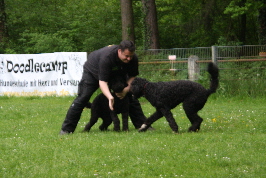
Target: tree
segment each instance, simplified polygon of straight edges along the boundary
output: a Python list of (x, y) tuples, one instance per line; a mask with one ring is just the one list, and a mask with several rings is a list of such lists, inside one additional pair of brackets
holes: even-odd
[(231, 19), (239, 21), (235, 23), (239, 26), (240, 30), (239, 28), (238, 34), (236, 30), (235, 33), (237, 37), (238, 35), (238, 40), (243, 44), (266, 44), (266, 21), (265, 23), (266, 17), (266, 0), (231, 0), (229, 4), (225, 9), (224, 13), (226, 14), (230, 14), (231, 15)]
[(264, 45), (266, 45), (266, 0), (261, 0), (262, 4), (263, 3), (261, 7), (258, 9), (259, 13), (258, 18), (258, 24), (259, 28), (258, 32), (259, 40), (259, 44)]
[(226, 7), (225, 12), (227, 14), (231, 14), (231, 18), (235, 19), (239, 19), (239, 32), (237, 36), (238, 36), (238, 40), (243, 44), (245, 44), (246, 40), (246, 31), (247, 13), (250, 5), (249, 4), (246, 0), (232, 0), (228, 6)]
[[(247, 13), (243, 13), (245, 14), (241, 14), (240, 19), (240, 34), (239, 39), (242, 43), (243, 44), (245, 45), (246, 39), (246, 25), (247, 17)], [(240, 5), (240, 7), (244, 7), (246, 2), (246, 0), (241, 0), (240, 3), (239, 7)]]
[[(59, 51), (82, 51), (89, 52), (111, 44), (118, 44), (121, 40), (121, 23), (120, 2), (115, 0), (101, 0), (95, 1), (89, 0), (76, 0), (75, 2), (72, 0), (41, 1), (31, 0), (6, 0), (6, 11), (8, 18), (8, 22), (9, 32), (10, 49), (12, 49), (14, 53), (43, 53)], [(26, 11), (25, 9), (30, 9)]]
[[(10, 53), (41, 53), (59, 51), (85, 51), (89, 52), (111, 44), (118, 44), (122, 38), (134, 41), (140, 49), (176, 48), (197, 47), (216, 45), (234, 45), (245, 44), (249, 45), (266, 44), (266, 0), (201, 0), (197, 1), (193, 0), (136, 0), (99, 0), (95, 1), (91, 0), (60, 0), (52, 1), (44, 0), (40, 1), (32, 0), (0, 0), (0, 45), (5, 50), (0, 50), (1, 52)], [(1, 42), (7, 35), (6, 43)]]
[(1, 47), (4, 47), (1, 45), (5, 44), (5, 39), (7, 36), (6, 18), (5, 8), (5, 4), (4, 0), (0, 0), (0, 39)]
[(132, 0), (122, 0), (120, 1), (121, 7), (121, 12), (122, 30), (122, 40), (130, 40), (134, 42), (135, 42), (135, 37), (134, 24), (133, 11)]
[(141, 0), (142, 2), (144, 17), (144, 22), (145, 36), (144, 38), (145, 48), (150, 49), (159, 49), (159, 33), (157, 21), (157, 12), (156, 7), (155, 0)]

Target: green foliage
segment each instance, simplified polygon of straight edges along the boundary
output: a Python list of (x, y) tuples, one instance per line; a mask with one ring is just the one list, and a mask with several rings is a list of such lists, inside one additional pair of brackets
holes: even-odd
[(228, 41), (226, 37), (221, 36), (217, 41), (216, 47), (217, 46), (237, 46), (242, 45), (242, 43), (238, 41)]
[(228, 6), (225, 9), (224, 13), (227, 14), (231, 14), (231, 17), (234, 18), (235, 18), (241, 15), (246, 14), (256, 15), (258, 14), (254, 13), (256, 14), (253, 13), (256, 12), (259, 8), (263, 7), (263, 2), (261, 1), (245, 0), (246, 1), (240, 0), (232, 0)]
[[(63, 0), (51, 1), (45, 0), (41, 1), (29, 0), (5, 0), (6, 5), (7, 21), (9, 37), (8, 44), (2, 49), (2, 53), (40, 53), (62, 51), (82, 51), (89, 52), (110, 44), (118, 44), (121, 40), (121, 25), (120, 2), (116, 0), (100, 0), (96, 1), (88, 0)], [(245, 44), (258, 44), (258, 25), (257, 21), (258, 9), (262, 7), (262, 1), (255, 1), (247, 0), (243, 6), (239, 0), (212, 1), (214, 0), (199, 1), (189, 0), (185, 1), (167, 0), (156, 0), (158, 22), (160, 38), (160, 46), (164, 49), (183, 47), (210, 46), (219, 43), (220, 37), (225, 38), (227, 42), (245, 43), (241, 39), (239, 32), (241, 29), (241, 21), (238, 17), (242, 14), (246, 14), (246, 39)], [(133, 0), (136, 41), (138, 49), (145, 49), (145, 31), (141, 1)]]
[[(121, 36), (119, 2), (115, 1), (93, 1), (79, 0), (74, 2), (69, 0), (47, 1), (27, 1), (17, 0), (15, 1), (9, 0), (5, 2), (7, 3), (6, 10), (8, 17), (8, 24), (10, 39), (10, 43), (9, 48), (18, 53), (42, 53), (49, 52), (72, 51), (82, 51), (89, 52), (110, 44), (119, 43), (121, 40)], [(25, 11), (25, 9), (29, 9), (30, 6), (30, 10)]]
[(28, 54), (35, 53), (41, 53), (44, 51), (49, 53), (56, 52), (75, 51), (76, 51), (75, 47), (74, 47), (72, 42), (71, 39), (65, 38), (62, 37), (57, 34), (50, 34), (30, 33), (23, 33), (19, 42), (22, 44), (24, 44), (24, 52)]
[(265, 62), (258, 62), (254, 63), (246, 62), (241, 62), (241, 67), (239, 62), (230, 62), (226, 63), (222, 63), (218, 66), (223, 69), (220, 73), (221, 82), (223, 87), (219, 91), (223, 95), (227, 96), (240, 97), (244, 97), (248, 96), (253, 97), (265, 97), (266, 92), (265, 87), (266, 84), (265, 79), (266, 74), (265, 70), (266, 64), (265, 66)]
[[(168, 124), (163, 117), (152, 125), (157, 130), (138, 133), (130, 122), (130, 131), (117, 133), (113, 131), (101, 132), (97, 129), (101, 121), (95, 125), (89, 133), (80, 133), (89, 119), (90, 110), (85, 109), (76, 131), (74, 134), (62, 136), (58, 135), (62, 123), (68, 108), (74, 97), (46, 97), (42, 98), (12, 97), (0, 97), (0, 116), (2, 129), (0, 133), (0, 164), (1, 168), (0, 177), (76, 177), (196, 177), (264, 177), (266, 164), (265, 155), (266, 142), (265, 137), (265, 98), (252, 99), (247, 97), (242, 99), (230, 98), (210, 98), (200, 114), (204, 119), (201, 130), (197, 133), (188, 133), (187, 130), (190, 124), (181, 106), (172, 110), (180, 129), (180, 134), (173, 134)], [(142, 108), (147, 117), (156, 110), (146, 101), (142, 99)]]

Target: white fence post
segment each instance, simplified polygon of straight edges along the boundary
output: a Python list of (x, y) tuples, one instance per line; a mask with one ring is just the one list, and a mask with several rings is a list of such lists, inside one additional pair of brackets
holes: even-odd
[(200, 73), (200, 69), (198, 63), (197, 65), (198, 58), (199, 60), (198, 56), (193, 55), (189, 56), (188, 61), (188, 76), (189, 80), (195, 81), (193, 80), (198, 80), (198, 77)]
[(211, 47), (212, 51), (212, 62), (217, 65), (217, 46), (213, 46)]

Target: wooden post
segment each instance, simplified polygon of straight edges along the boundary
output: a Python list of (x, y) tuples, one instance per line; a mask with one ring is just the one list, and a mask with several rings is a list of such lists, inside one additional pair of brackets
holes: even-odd
[(192, 55), (190, 57), (189, 55), (188, 62), (188, 76), (189, 80), (194, 81), (194, 80), (198, 80), (198, 77), (200, 73), (200, 69), (198, 63), (197, 65), (198, 58), (199, 60), (198, 56)]
[(212, 51), (212, 62), (217, 65), (217, 46), (213, 46), (211, 47)]

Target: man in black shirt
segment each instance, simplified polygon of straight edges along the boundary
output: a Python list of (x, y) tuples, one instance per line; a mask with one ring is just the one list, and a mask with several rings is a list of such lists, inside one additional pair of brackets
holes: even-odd
[[(120, 45), (114, 45), (105, 47), (95, 51), (89, 54), (88, 58), (83, 67), (83, 75), (78, 87), (78, 95), (73, 102), (70, 107), (64, 120), (60, 134), (66, 134), (74, 132), (80, 118), (83, 110), (85, 106), (86, 106), (92, 95), (99, 87), (104, 95), (106, 96), (109, 101), (109, 106), (112, 111), (113, 109), (114, 99), (110, 92), (108, 86), (108, 82), (110, 78), (116, 75), (122, 75), (128, 78), (128, 87), (124, 88), (123, 92), (115, 94), (121, 99), (129, 92), (129, 87), (135, 76), (139, 75), (138, 66), (138, 59), (135, 53), (135, 47), (133, 42), (125, 40), (120, 43)], [(139, 101), (135, 99), (130, 96), (130, 100), (129, 115), (135, 128), (140, 128), (143, 123), (146, 119), (141, 108)]]

